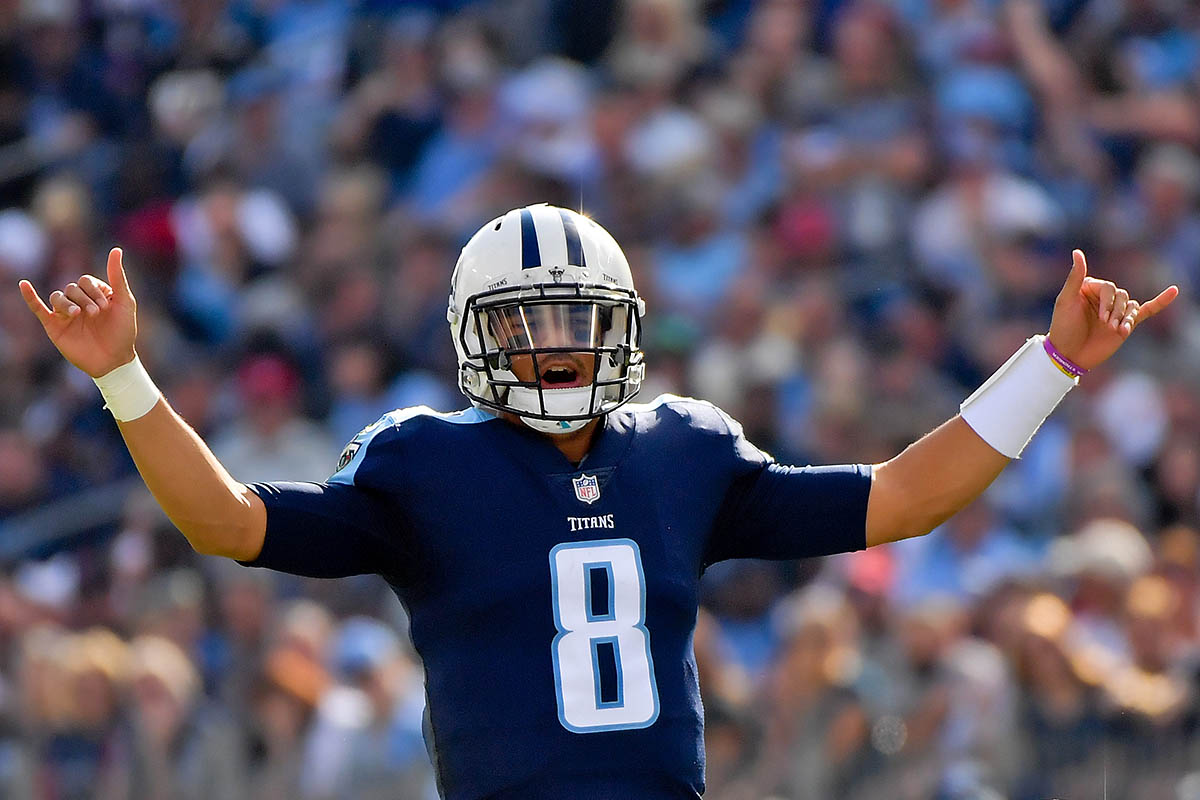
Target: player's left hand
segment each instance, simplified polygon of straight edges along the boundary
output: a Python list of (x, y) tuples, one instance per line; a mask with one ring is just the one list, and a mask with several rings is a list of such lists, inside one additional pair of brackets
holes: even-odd
[(1077, 248), (1073, 253), (1073, 266), (1064, 286), (1056, 299), (1048, 339), (1061, 353), (1080, 367), (1090, 369), (1104, 362), (1122, 345), (1138, 324), (1161, 312), (1178, 296), (1179, 290), (1175, 285), (1169, 286), (1150, 301), (1142, 303), (1129, 297), (1129, 292), (1109, 281), (1088, 277), (1085, 255)]

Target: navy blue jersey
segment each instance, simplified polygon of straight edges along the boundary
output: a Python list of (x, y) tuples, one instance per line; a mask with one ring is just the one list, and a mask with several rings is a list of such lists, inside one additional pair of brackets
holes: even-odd
[(709, 403), (665, 396), (651, 405), (627, 405), (609, 414), (582, 464), (572, 465), (546, 436), (475, 409), (448, 415), (417, 408), (388, 414), (358, 435), (347, 448), (338, 471), (324, 484), (282, 483), (252, 484), (268, 511), (265, 543), (255, 565), (318, 578), (377, 572), (388, 580), (410, 614), (412, 639), (426, 669), (430, 749), (445, 798), (697, 798), (703, 791), (702, 709), (692, 646), (700, 576), (709, 564), (728, 558), (799, 558), (862, 549), (871, 476), (870, 466), (780, 467), (743, 437), (740, 426)]

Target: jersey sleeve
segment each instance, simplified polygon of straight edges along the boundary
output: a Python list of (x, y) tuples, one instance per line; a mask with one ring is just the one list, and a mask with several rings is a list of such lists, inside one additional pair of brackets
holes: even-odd
[(334, 475), (324, 483), (294, 482), (272, 482), (247, 484), (266, 505), (267, 523), (263, 547), (257, 559), (241, 563), (309, 577), (332, 578), (363, 574), (380, 574), (397, 586), (409, 583), (414, 561), (411, 533), (401, 510), (388, 493), (365, 479), (388, 458), (387, 426), (382, 419), (359, 434), (347, 445)]
[(866, 548), (866, 514), (873, 470), (869, 464), (797, 467), (780, 465), (744, 437), (741, 426), (723, 413), (717, 411), (727, 424), (728, 454), (731, 464), (731, 480), (717, 514), (706, 553), (705, 566), (729, 558), (797, 559), (860, 550)]

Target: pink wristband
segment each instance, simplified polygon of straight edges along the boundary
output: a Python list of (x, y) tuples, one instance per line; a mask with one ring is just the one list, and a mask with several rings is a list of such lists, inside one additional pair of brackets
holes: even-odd
[(1089, 370), (1078, 365), (1073, 362), (1061, 353), (1050, 341), (1048, 337), (1043, 338), (1043, 346), (1046, 353), (1063, 372), (1071, 377), (1076, 378), (1080, 377), (1088, 372)]

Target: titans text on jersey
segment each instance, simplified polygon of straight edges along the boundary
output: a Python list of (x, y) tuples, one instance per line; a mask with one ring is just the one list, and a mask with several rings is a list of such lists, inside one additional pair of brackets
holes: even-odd
[(739, 425), (709, 403), (665, 395), (649, 405), (626, 405), (608, 414), (585, 461), (576, 467), (542, 434), (477, 409), (440, 415), (423, 408), (395, 411), (358, 434), (327, 483), (263, 483), (250, 486), (267, 505), (267, 532), (261, 555), (250, 564), (318, 578), (377, 572), (387, 580), (410, 613), (412, 641), (427, 670), (427, 742), (447, 800), (568, 798), (698, 798), (704, 790), (703, 716), (691, 639), (697, 615), (699, 578), (710, 564), (729, 558), (793, 559), (863, 549), (871, 467), (863, 465), (798, 468), (779, 466), (744, 438)]

